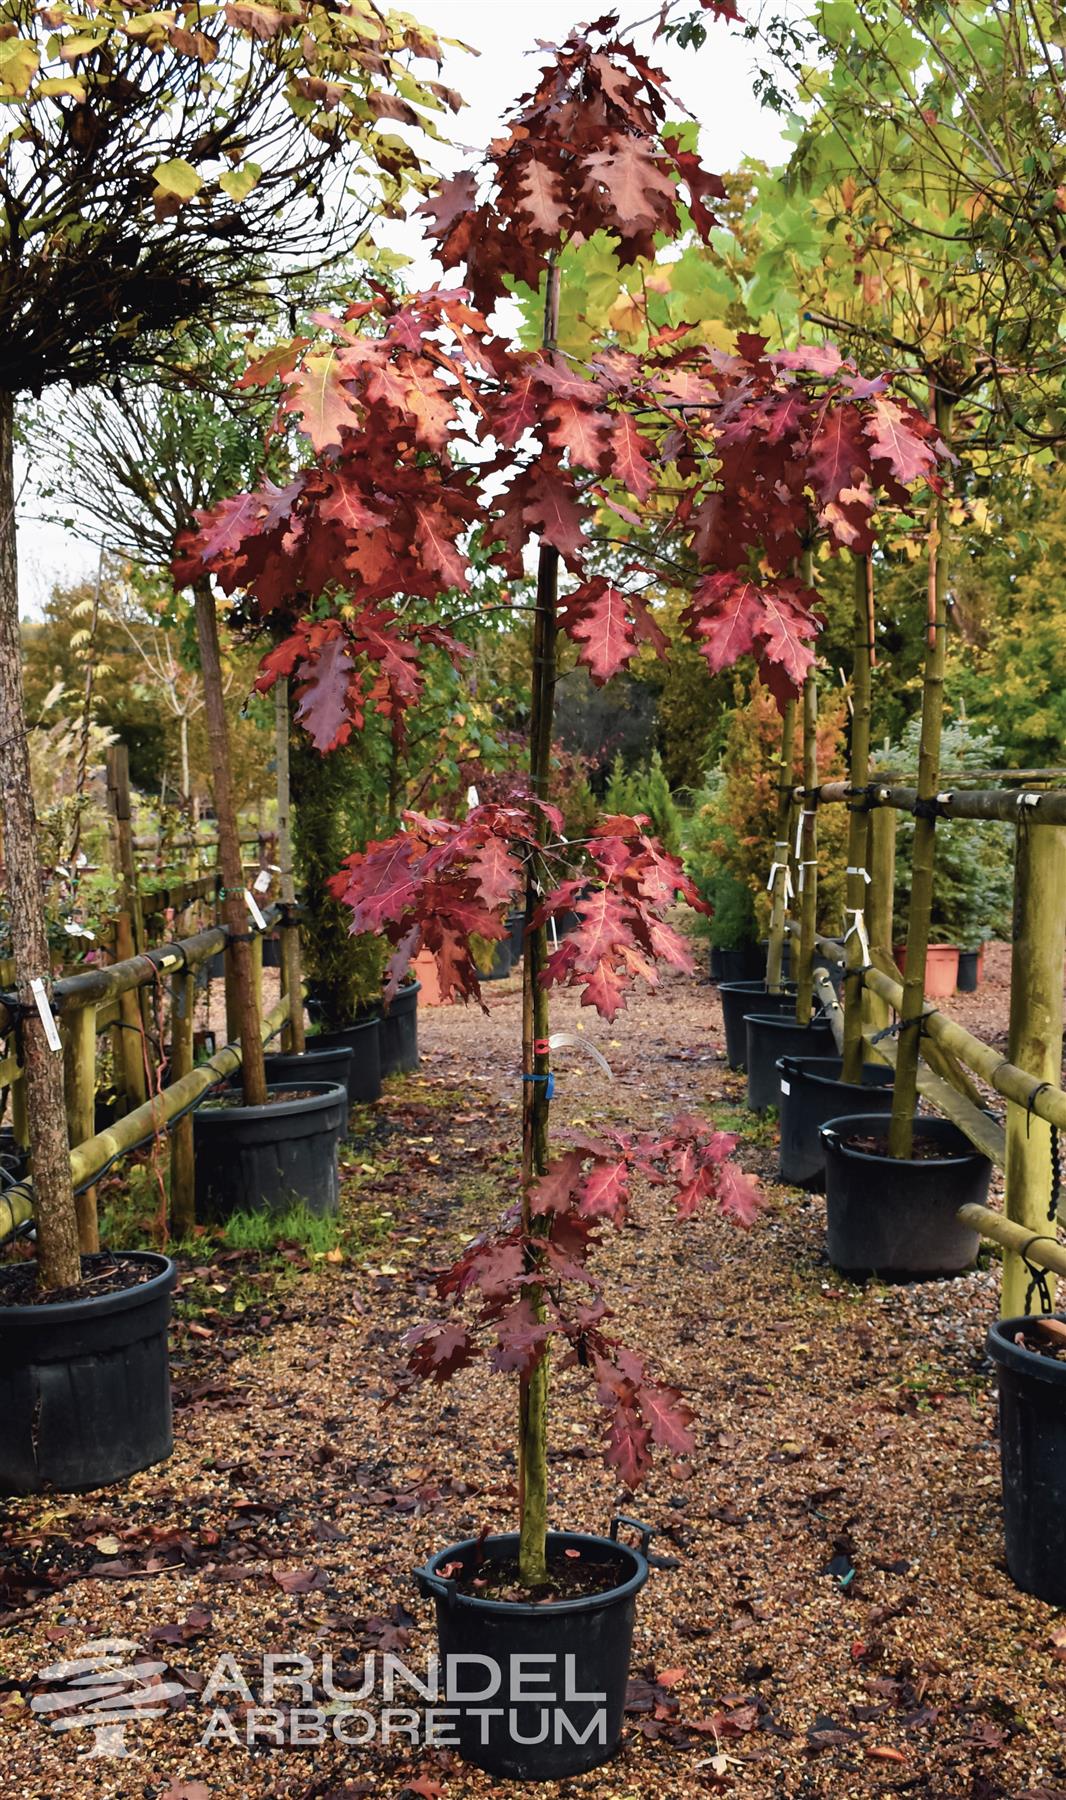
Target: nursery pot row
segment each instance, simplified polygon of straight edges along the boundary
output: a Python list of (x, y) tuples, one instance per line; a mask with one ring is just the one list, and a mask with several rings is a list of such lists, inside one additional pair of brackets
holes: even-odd
[(224, 1220), (238, 1212), (283, 1213), (298, 1203), (320, 1217), (336, 1213), (339, 1201), (338, 1146), (348, 1118), (348, 1090), (335, 1081), (294, 1080), (271, 1087), (266, 1105), (247, 1106), (228, 1096), (203, 1104), (194, 1115), (194, 1154), (197, 1215), (203, 1220)]
[(913, 1118), (914, 1154), (907, 1160), (892, 1159), (888, 1152), (886, 1113), (871, 1111), (828, 1120), (820, 1129), (825, 1162), (828, 1248), (831, 1264), (843, 1274), (900, 1280), (941, 1278), (960, 1274), (973, 1266), (979, 1246), (979, 1235), (957, 1219), (958, 1208), (966, 1204), (986, 1205), (992, 1164), (973, 1149), (965, 1135), (950, 1120), (923, 1115)]
[(757, 1011), (763, 1015), (774, 1013), (789, 1013), (795, 1015), (795, 989), (789, 988), (777, 995), (769, 994), (765, 979), (751, 979), (744, 981), (721, 983), (718, 990), (723, 1015), (726, 1061), (731, 1070), (741, 1072), (745, 1071), (747, 1058), (745, 1014)]
[(747, 1105), (751, 1110), (760, 1112), (777, 1105), (780, 1098), (778, 1062), (782, 1056), (814, 1056), (831, 1054), (833, 1047), (833, 1038), (828, 1020), (820, 1015), (812, 1018), (809, 1024), (796, 1023), (794, 999), (790, 1012), (764, 1013), (754, 1009), (745, 1016), (747, 1080)]
[(830, 1120), (854, 1112), (887, 1114), (891, 1110), (893, 1070), (885, 1064), (863, 1064), (861, 1084), (840, 1081), (844, 1061), (840, 1055), (808, 1057), (783, 1056), (777, 1063), (780, 1141), (779, 1150), (779, 1180), (799, 1187), (822, 1188), (825, 1183), (825, 1156), (819, 1128)]
[[(594, 1768), (614, 1755), (621, 1737), (637, 1596), (648, 1578), (650, 1528), (616, 1515), (607, 1538), (571, 1532), (548, 1533), (548, 1565), (567, 1557), (582, 1565), (606, 1565), (611, 1574), (605, 1590), (551, 1603), (487, 1599), (463, 1589), (463, 1577), (518, 1557), (517, 1533), (461, 1541), (437, 1553), (415, 1576), (422, 1593), (434, 1599), (445, 1704), (458, 1710), (455, 1726), (461, 1757), (490, 1774), (508, 1779), (556, 1782)], [(619, 1542), (618, 1531), (628, 1525), (640, 1533), (640, 1549)]]

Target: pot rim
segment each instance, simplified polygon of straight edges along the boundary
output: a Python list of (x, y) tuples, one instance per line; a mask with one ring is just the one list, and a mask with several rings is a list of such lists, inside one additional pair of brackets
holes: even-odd
[(347, 1086), (342, 1082), (317, 1082), (294, 1080), (268, 1083), (268, 1093), (281, 1094), (295, 1090), (301, 1097), (295, 1098), (282, 1107), (269, 1103), (265, 1105), (217, 1105), (208, 1097), (195, 1110), (194, 1118), (218, 1121), (239, 1113), (242, 1121), (284, 1117), (325, 1109), (339, 1099), (347, 1106)]
[[(546, 1604), (526, 1601), (492, 1600), (465, 1593), (439, 1574), (439, 1568), (447, 1563), (461, 1560), (478, 1546), (478, 1538), (462, 1540), (434, 1554), (423, 1567), (415, 1571), (415, 1577), (424, 1593), (430, 1593), (447, 1603), (501, 1617), (546, 1619), (589, 1612), (623, 1601), (638, 1593), (649, 1578), (650, 1566), (644, 1552), (616, 1539), (597, 1534), (549, 1530), (547, 1537), (549, 1548), (554, 1543), (569, 1547), (584, 1545), (603, 1545), (620, 1558), (629, 1558), (634, 1572), (621, 1584), (597, 1593)], [(519, 1532), (491, 1534), (480, 1543), (505, 1546), (517, 1554), (520, 1539)]]
[(390, 1013), (400, 1000), (410, 997), (417, 997), (422, 988), (422, 982), (418, 978), (414, 982), (401, 986), (389, 1002), (382, 1001), (382, 1011), (379, 1016), (383, 1019), (387, 1019)]
[[(717, 984), (720, 991), (736, 991), (769, 994), (766, 978), (749, 978), (721, 982)], [(790, 981), (781, 981), (781, 992), (789, 997), (793, 997), (795, 992), (795, 984)]]
[(315, 1045), (314, 1039), (309, 1037), (303, 1052), (277, 1050), (264, 1052), (264, 1061), (268, 1064), (272, 1061), (295, 1061), (310, 1056), (337, 1060), (346, 1057), (350, 1058), (354, 1052), (354, 1047), (346, 1045)]
[[(920, 1159), (894, 1159), (882, 1154), (856, 1148), (841, 1132), (841, 1127), (852, 1127), (851, 1136), (859, 1134), (868, 1127), (874, 1130), (884, 1130), (887, 1115), (882, 1113), (855, 1113), (838, 1115), (819, 1126), (819, 1136), (827, 1147), (831, 1146), (841, 1154), (869, 1164), (886, 1164), (899, 1161), (906, 1167), (956, 1167), (988, 1160), (975, 1149), (964, 1151), (948, 1151), (942, 1156)], [(913, 1122), (914, 1136), (930, 1135), (928, 1127), (952, 1122), (922, 1114), (914, 1114)]]
[[(174, 1261), (158, 1251), (120, 1251), (114, 1253), (117, 1258), (158, 1265), (158, 1272), (147, 1282), (107, 1293), (87, 1294), (79, 1298), (55, 1302), (45, 1301), (31, 1305), (0, 1305), (0, 1332), (7, 1324), (29, 1324), (46, 1320), (49, 1324), (62, 1325), (76, 1323), (92, 1315), (123, 1312), (154, 1301), (162, 1295), (171, 1291), (176, 1284), (178, 1272)], [(35, 1268), (35, 1262), (30, 1262), (26, 1267)]]
[(873, 1069), (879, 1073), (883, 1071), (887, 1079), (879, 1083), (845, 1083), (837, 1077), (819, 1071), (814, 1065), (835, 1064), (842, 1069), (843, 1057), (839, 1054), (827, 1057), (806, 1057), (787, 1054), (779, 1058), (775, 1066), (780, 1073), (787, 1076), (796, 1075), (820, 1087), (832, 1087), (856, 1093), (886, 1089), (892, 1085), (893, 1072), (890, 1065), (864, 1062), (863, 1067)]
[(744, 1014), (745, 1025), (751, 1023), (783, 1030), (808, 1030), (814, 1027), (829, 1026), (828, 1016), (822, 1012), (815, 1012), (809, 1021), (802, 1025), (793, 1017), (787, 1015), (748, 1013)]
[[(1014, 1342), (1014, 1332), (1041, 1315), (1024, 1315), (995, 1321), (990, 1325), (985, 1342), (986, 1352), (992, 1361), (1016, 1374), (1054, 1386), (1066, 1387), (1066, 1364)], [(1066, 1323), (1066, 1314), (1057, 1311), (1049, 1315)]]

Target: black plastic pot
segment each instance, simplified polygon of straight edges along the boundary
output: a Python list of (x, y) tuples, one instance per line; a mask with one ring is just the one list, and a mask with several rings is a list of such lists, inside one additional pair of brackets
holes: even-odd
[(401, 989), (381, 1017), (381, 1071), (383, 1076), (415, 1071), (419, 1064), (417, 1033), (417, 1002), (421, 987), (420, 981)]
[(726, 1057), (729, 1068), (742, 1073), (746, 1067), (746, 1030), (744, 1022), (745, 1014), (754, 1010), (756, 1005), (762, 1014), (781, 1012), (795, 1014), (795, 992), (791, 989), (777, 995), (768, 995), (765, 980), (752, 979), (719, 984), (719, 994), (723, 1015)]
[(349, 1105), (369, 1103), (380, 1098), (382, 1087), (382, 1022), (379, 1014), (375, 1013), (339, 1030), (315, 1032), (307, 1041), (309, 1050), (347, 1050), (350, 1055), (347, 1074)]
[(510, 935), (510, 940), (512, 963), (516, 963), (520, 961), (524, 953), (524, 939), (526, 915), (524, 911), (515, 911), (506, 916), (506, 922)]
[(962, 1132), (949, 1120), (922, 1115), (914, 1118), (914, 1139), (936, 1144), (944, 1153), (934, 1159), (902, 1161), (855, 1147), (848, 1138), (887, 1133), (884, 1114), (869, 1112), (834, 1118), (820, 1128), (825, 1158), (829, 1258), (835, 1268), (848, 1275), (874, 1275), (895, 1280), (944, 1278), (965, 1272), (975, 1262), (980, 1236), (956, 1219), (957, 1208), (966, 1203), (986, 1204), (992, 1164), (974, 1150)]
[(209, 981), (225, 979), (225, 954), (222, 950), (214, 952), (206, 964)]
[[(603, 1593), (547, 1604), (486, 1600), (462, 1591), (439, 1571), (451, 1564), (512, 1559), (517, 1555), (518, 1534), (466, 1540), (437, 1553), (415, 1576), (422, 1592), (435, 1598), (444, 1705), (459, 1709), (454, 1723), (462, 1758), (491, 1774), (510, 1779), (557, 1782), (597, 1766), (615, 1754), (621, 1737), (636, 1599), (648, 1576), (649, 1528), (619, 1516), (612, 1520), (610, 1538), (574, 1533), (548, 1533), (549, 1555), (575, 1549), (586, 1562), (622, 1562), (626, 1579)], [(622, 1525), (632, 1525), (641, 1535), (640, 1551), (616, 1541)], [(538, 1659), (521, 1665), (513, 1659)]]
[(265, 935), (262, 940), (263, 967), (268, 968), (279, 968), (281, 964), (280, 942), (278, 936), (274, 935)]
[(986, 1341), (986, 1350), (999, 1369), (999, 1413), (1006, 1561), (1012, 1579), (1019, 1588), (1057, 1607), (1066, 1606), (1066, 1364), (1014, 1342), (1014, 1336), (1029, 1323), (1022, 1317), (993, 1323)]
[(779, 1078), (779, 1179), (786, 1184), (811, 1188), (823, 1188), (825, 1177), (824, 1150), (819, 1134), (820, 1127), (830, 1119), (853, 1110), (887, 1112), (891, 1111), (893, 1070), (884, 1064), (863, 1064), (861, 1084), (842, 1083), (839, 1078), (843, 1064), (840, 1056), (801, 1058), (785, 1056), (776, 1064)]
[(352, 1049), (347, 1046), (324, 1046), (319, 1037), (313, 1036), (307, 1040), (307, 1048), (303, 1053), (269, 1052), (264, 1058), (267, 1081), (271, 1087), (281, 1084), (300, 1085), (306, 1082), (321, 1083), (338, 1083), (348, 1089), (352, 1055)]
[(799, 1025), (795, 1018), (795, 999), (787, 1012), (763, 1013), (761, 1000), (756, 1000), (745, 1015), (747, 1082), (747, 1105), (752, 1111), (760, 1112), (778, 1105), (780, 1099), (777, 1063), (782, 1056), (813, 1057), (832, 1054), (834, 1042), (828, 1020), (819, 1014), (806, 1025)]
[(271, 1088), (271, 1099), (264, 1107), (206, 1103), (194, 1113), (194, 1152), (197, 1217), (203, 1220), (223, 1220), (238, 1212), (283, 1213), (296, 1203), (321, 1216), (336, 1213), (339, 1200), (338, 1145), (347, 1120), (348, 1098), (345, 1087), (335, 1082), (288, 1081)]
[(956, 982), (956, 992), (971, 993), (976, 992), (979, 984), (979, 969), (980, 949), (964, 949), (959, 952), (958, 971)]
[(728, 948), (712, 946), (710, 956), (710, 967), (711, 979), (716, 982), (732, 982), (762, 979), (765, 972), (765, 954), (758, 945), (750, 944), (738, 947)]
[(70, 1492), (106, 1486), (167, 1458), (174, 1449), (167, 1339), (175, 1266), (168, 1258), (149, 1252), (123, 1255), (156, 1271), (150, 1280), (136, 1287), (58, 1303), (0, 1307), (0, 1491), (9, 1494), (29, 1494), (51, 1489)]

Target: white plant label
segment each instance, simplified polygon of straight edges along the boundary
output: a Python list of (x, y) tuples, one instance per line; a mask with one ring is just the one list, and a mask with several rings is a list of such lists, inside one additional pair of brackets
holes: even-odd
[(467, 797), (468, 810), (473, 810), (480, 804), (478, 791), (475, 785), (468, 786)]
[(62, 1045), (55, 1018), (50, 1005), (43, 978), (34, 978), (30, 985), (35, 1002), (44, 1030), (49, 1049), (56, 1053), (62, 1052)]
[(780, 1082), (780, 1090), (782, 1094), (789, 1095), (791, 1091), (789, 1082), (782, 1079)]
[(245, 901), (249, 912), (256, 926), (261, 930), (267, 930), (267, 922), (251, 890), (246, 888), (244, 892)]
[(271, 868), (262, 868), (256, 877), (253, 886), (255, 894), (263, 894), (268, 890), (271, 882)]

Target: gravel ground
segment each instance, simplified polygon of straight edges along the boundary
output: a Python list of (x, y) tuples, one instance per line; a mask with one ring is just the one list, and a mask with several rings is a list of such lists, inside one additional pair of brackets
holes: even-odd
[[(559, 1376), (553, 1394), (552, 1511), (556, 1523), (602, 1530), (617, 1502), (652, 1524), (677, 1568), (654, 1573), (639, 1605), (626, 1747), (613, 1764), (549, 1791), (586, 1800), (678, 1800), (719, 1791), (754, 1800), (911, 1794), (947, 1800), (1066, 1800), (1066, 1629), (1051, 1608), (1015, 1592), (1003, 1564), (993, 1383), (981, 1347), (997, 1298), (997, 1269), (908, 1288), (850, 1285), (825, 1264), (823, 1200), (773, 1185), (774, 1130), (741, 1112), (742, 1084), (724, 1070), (719, 1007), (711, 986), (677, 977), (606, 1026), (563, 998), (555, 1021), (595, 1042), (615, 1071), (609, 1084), (580, 1053), (560, 1051), (556, 1127), (610, 1117), (643, 1125), (697, 1105), (744, 1132), (740, 1160), (767, 1179), (768, 1210), (748, 1235), (710, 1219), (679, 1226), (656, 1197), (598, 1262), (620, 1329), (698, 1409), (692, 1465), (662, 1462), (636, 1498), (621, 1494), (599, 1460), (589, 1392)], [(359, 1674), (367, 1651), (392, 1649), (417, 1670), (431, 1651), (431, 1620), (409, 1574), (430, 1552), (483, 1526), (510, 1527), (514, 1517), (513, 1389), (475, 1367), (447, 1387), (383, 1407), (401, 1367), (400, 1336), (427, 1308), (428, 1274), (513, 1191), (518, 1107), (518, 984), (490, 987), (488, 1017), (452, 1007), (420, 1014), (423, 1068), (362, 1115), (346, 1155), (345, 1210), (351, 1234), (341, 1262), (291, 1253), (285, 1280), (242, 1257), (184, 1267), (174, 1358), (177, 1445), (172, 1461), (112, 1491), (9, 1503), (0, 1517), (0, 1792), (6, 1800), (341, 1800), (341, 1796), (466, 1800), (531, 1791), (479, 1776), (444, 1752), (397, 1745), (238, 1748), (204, 1736), (203, 1685), (218, 1656), (231, 1654), (258, 1694), (263, 1651), (295, 1651)], [(160, 1716), (127, 1725), (128, 1758), (90, 1756), (92, 1730), (52, 1733), (28, 1707), (46, 1665), (100, 1636), (127, 1638), (155, 1654)]]

